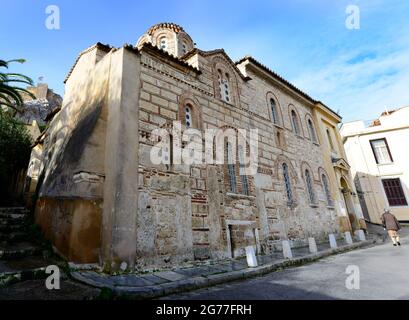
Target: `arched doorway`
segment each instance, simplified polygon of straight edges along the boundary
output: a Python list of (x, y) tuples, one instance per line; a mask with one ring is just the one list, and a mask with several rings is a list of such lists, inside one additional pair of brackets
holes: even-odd
[(350, 223), (351, 225), (353, 235), (355, 231), (359, 229), (359, 222), (356, 216), (354, 204), (351, 193), (351, 189), (347, 181), (344, 177), (341, 177), (340, 183), (346, 211), (349, 218)]

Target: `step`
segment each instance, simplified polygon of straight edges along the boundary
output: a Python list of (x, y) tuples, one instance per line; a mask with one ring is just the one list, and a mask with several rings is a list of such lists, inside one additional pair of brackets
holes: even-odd
[(19, 231), (21, 232), (14, 232), (4, 233), (0, 233), (0, 243), (5, 241), (6, 242), (16, 242), (24, 240), (26, 240), (28, 237), (27, 233), (23, 232)]
[(5, 245), (0, 245), (0, 260), (8, 260), (19, 259), (40, 254), (42, 253), (42, 249), (39, 247), (32, 244), (28, 242), (20, 242), (18, 243), (13, 243), (11, 244), (9, 243)]
[(4, 218), (0, 217), (0, 225), (9, 225), (24, 224), (26, 220), (26, 217), (17, 217), (13, 218), (13, 217), (8, 218)]
[(24, 224), (6, 225), (1, 225), (0, 223), (0, 234), (6, 234), (16, 232), (21, 232), (25, 231), (26, 227)]
[(44, 272), (47, 266), (53, 265), (57, 265), (60, 263), (54, 259), (50, 258), (46, 258), (41, 255), (33, 256), (15, 260), (0, 261), (0, 288), (21, 281), (40, 279), (44, 279), (49, 275)]
[(27, 209), (23, 207), (9, 207), (11, 208), (5, 207), (0, 207), (0, 215), (3, 214), (28, 214), (30, 211)]
[(0, 212), (0, 218), (5, 219), (3, 218), (10, 219), (23, 219), (28, 217), (28, 214), (26, 213), (10, 213)]

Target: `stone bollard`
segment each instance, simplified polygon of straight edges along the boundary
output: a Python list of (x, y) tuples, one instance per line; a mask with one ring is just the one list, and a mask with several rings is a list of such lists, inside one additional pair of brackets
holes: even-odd
[(308, 239), (309, 245), (309, 249), (310, 253), (317, 253), (318, 251), (318, 249), (316, 243), (315, 238), (311, 237), (309, 238)]
[(366, 241), (366, 239), (365, 234), (363, 230), (357, 230), (356, 233), (357, 238), (358, 236), (359, 241)]
[(286, 240), (282, 242), (283, 252), (284, 258), (287, 259), (292, 259), (293, 257), (291, 248), (290, 243), (288, 240)]
[(253, 246), (247, 246), (246, 249), (246, 254), (248, 267), (253, 268), (258, 266), (258, 263), (256, 258), (255, 251)]
[(329, 237), (330, 246), (332, 249), (336, 249), (338, 246), (337, 247), (337, 242), (334, 234), (330, 234)]
[(353, 243), (352, 237), (350, 232), (348, 231), (346, 232), (345, 233), (345, 240), (348, 245), (352, 245)]

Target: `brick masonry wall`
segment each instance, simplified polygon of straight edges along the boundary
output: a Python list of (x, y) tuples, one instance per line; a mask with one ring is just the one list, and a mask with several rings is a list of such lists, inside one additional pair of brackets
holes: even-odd
[[(203, 74), (198, 75), (190, 70), (175, 66), (152, 52), (142, 51), (142, 58), (140, 106), (139, 110), (140, 148), (139, 215), (145, 216), (139, 228), (140, 237), (138, 244), (139, 255), (138, 264), (145, 266), (182, 263), (192, 259), (214, 259), (230, 257), (233, 249), (233, 255), (243, 255), (245, 245), (254, 244), (263, 252), (267, 252), (275, 247), (278, 241), (284, 239), (301, 240), (309, 236), (324, 237), (327, 233), (337, 231), (336, 212), (326, 206), (324, 191), (317, 170), (324, 165), (322, 146), (310, 141), (305, 116), (313, 114), (311, 108), (305, 102), (252, 71), (247, 71), (252, 80), (245, 82), (222, 54), (195, 57)], [(225, 167), (213, 165), (174, 165), (170, 168), (163, 165), (153, 165), (150, 161), (150, 151), (153, 144), (150, 140), (152, 129), (168, 127), (175, 120), (182, 119), (180, 104), (182, 95), (198, 102), (193, 111), (196, 115), (200, 112), (201, 128), (206, 129), (226, 126), (246, 129), (259, 128), (259, 169), (255, 177), (249, 177), (250, 195), (230, 194)], [(226, 103), (215, 97), (213, 64), (216, 57), (218, 63), (225, 63), (225, 68), (234, 75), (235, 105)], [(296, 201), (296, 207), (288, 207), (281, 167), (282, 162), (288, 163), (292, 175), (293, 191)], [(317, 203), (310, 205), (302, 172), (302, 163), (307, 163), (311, 170)], [(273, 94), (277, 101), (280, 112), (281, 126), (271, 124), (267, 93)], [(292, 106), (298, 113), (302, 130), (301, 136), (295, 135), (291, 127), (289, 110)], [(257, 240), (251, 224), (233, 225), (233, 235), (229, 234), (228, 220), (255, 223), (259, 234)]]

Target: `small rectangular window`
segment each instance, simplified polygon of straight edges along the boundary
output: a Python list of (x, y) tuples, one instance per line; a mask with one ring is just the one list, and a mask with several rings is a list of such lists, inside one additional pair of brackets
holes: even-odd
[(374, 156), (377, 164), (385, 164), (393, 162), (393, 160), (387, 142), (385, 138), (381, 138), (383, 139), (372, 140), (370, 141)]
[(382, 181), (385, 192), (386, 195), (390, 206), (407, 206), (407, 201), (399, 178), (394, 178), (396, 179), (383, 179)]

